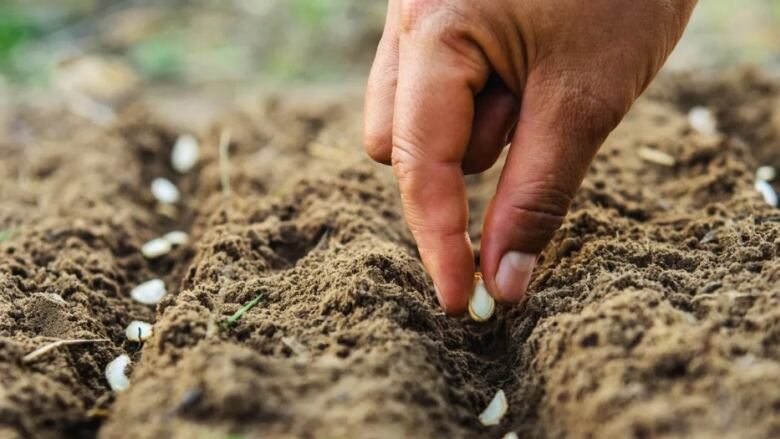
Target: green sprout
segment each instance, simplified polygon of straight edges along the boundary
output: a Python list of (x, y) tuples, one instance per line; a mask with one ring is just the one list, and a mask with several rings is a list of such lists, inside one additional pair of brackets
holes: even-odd
[(231, 316), (223, 321), (223, 327), (228, 328), (234, 326), (243, 316), (246, 313), (258, 304), (263, 297), (262, 293), (247, 303), (237, 311)]
[(14, 229), (8, 229), (0, 231), (0, 242), (4, 242), (9, 240), (13, 237), (14, 233)]

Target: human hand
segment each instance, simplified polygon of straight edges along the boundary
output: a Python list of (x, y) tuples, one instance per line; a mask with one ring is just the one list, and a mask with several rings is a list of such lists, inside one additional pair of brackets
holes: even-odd
[(561, 225), (571, 201), (600, 145), (656, 74), (682, 34), (696, 0), (489, 0), (389, 0), (387, 21), (369, 79), (365, 105), (364, 143), (371, 158), (392, 166), (400, 187), (406, 220), (416, 240), (424, 264), (433, 279), (440, 302), (448, 313), (459, 314), (466, 309), (475, 266), (467, 230), (468, 211), (464, 173), (482, 172), (492, 166), (509, 140), (511, 144), (497, 190), (486, 213), (481, 244), (481, 272), (491, 295), (503, 302), (518, 302), (523, 298), (537, 257)]

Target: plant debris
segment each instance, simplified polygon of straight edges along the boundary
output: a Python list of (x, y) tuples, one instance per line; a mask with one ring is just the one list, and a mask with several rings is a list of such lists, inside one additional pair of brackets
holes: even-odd
[(156, 305), (167, 293), (164, 282), (160, 279), (152, 279), (137, 286), (131, 290), (131, 297), (138, 302), (148, 305)]
[(229, 196), (231, 192), (230, 179), (229, 149), (231, 138), (231, 131), (228, 128), (220, 133), (219, 147), (219, 164), (220, 178), (222, 190), (224, 196)]
[(508, 405), (505, 394), (503, 390), (499, 390), (485, 409), (479, 416), (479, 420), (483, 425), (488, 426), (498, 425), (503, 417), (507, 413)]
[(72, 339), (68, 340), (59, 340), (49, 343), (38, 348), (23, 357), (22, 360), (25, 363), (30, 363), (50, 351), (62, 346), (81, 344), (104, 342), (108, 342), (108, 339)]
[(259, 303), (259, 301), (263, 298), (263, 294), (261, 293), (242, 307), (231, 316), (224, 321), (223, 324), (224, 327), (230, 327), (236, 324), (238, 320), (240, 320), (243, 315), (250, 310)]

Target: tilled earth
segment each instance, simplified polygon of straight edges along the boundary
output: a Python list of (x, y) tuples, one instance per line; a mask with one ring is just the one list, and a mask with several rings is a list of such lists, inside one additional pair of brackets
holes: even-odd
[[(229, 110), (201, 139), (201, 160), (195, 170), (181, 175), (170, 167), (170, 149), (181, 133), (140, 103), (128, 107), (114, 123), (100, 127), (61, 110), (17, 107), (0, 132), (0, 437), (5, 438), (399, 438), (498, 438), (513, 430), (523, 438), (712, 438), (764, 438), (780, 436), (780, 210), (769, 206), (753, 188), (755, 168), (764, 163), (780, 167), (780, 86), (751, 71), (716, 77), (666, 77), (658, 81), (611, 136), (597, 158), (565, 224), (543, 256), (524, 305), (502, 309), (487, 325), (445, 316), (440, 310), (403, 221), (391, 172), (365, 160), (360, 147), (359, 95), (283, 93), (239, 110)], [(473, 241), (479, 242), (481, 216), (495, 186), (498, 170), (470, 178)], [(151, 262), (141, 255), (140, 245), (173, 229), (188, 231), (190, 242)], [(113, 394), (104, 377), (104, 366), (122, 352), (131, 356), (130, 389)], [(165, 281), (169, 293), (156, 308), (132, 301), (131, 288), (157, 276)], [(498, 427), (482, 427), (476, 417), (499, 388), (506, 392), (510, 410)], [(162, 175), (174, 181), (184, 196), (175, 206), (160, 206), (148, 191), (151, 180)], [(711, 108), (721, 133), (707, 136), (690, 129), (687, 110), (700, 105)], [(126, 340), (124, 327), (135, 319), (154, 322), (153, 337), (142, 345)], [(60, 347), (28, 363), (23, 356), (56, 339), (109, 339)], [(229, 130), (229, 193), (224, 192), (217, 143)], [(640, 159), (642, 147), (666, 152), (676, 159), (672, 167)], [(262, 299), (233, 326), (224, 320), (258, 295)]]

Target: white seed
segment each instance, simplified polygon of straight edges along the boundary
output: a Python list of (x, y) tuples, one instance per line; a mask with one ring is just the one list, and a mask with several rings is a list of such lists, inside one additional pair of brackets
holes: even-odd
[(688, 114), (688, 122), (693, 129), (701, 134), (708, 135), (713, 135), (717, 134), (717, 122), (709, 109), (701, 106), (696, 106), (691, 109)]
[(499, 390), (484, 411), (479, 416), (479, 420), (483, 425), (488, 426), (498, 425), (503, 417), (506, 413), (508, 408), (508, 404), (503, 390)]
[(769, 182), (773, 181), (776, 177), (776, 171), (774, 167), (770, 166), (761, 166), (756, 170), (755, 175), (756, 180), (759, 180)]
[(170, 252), (172, 248), (172, 243), (168, 240), (164, 238), (155, 238), (143, 244), (141, 251), (144, 256), (149, 259), (152, 259), (160, 257)]
[(493, 314), (495, 309), (495, 302), (488, 292), (485, 286), (480, 273), (475, 273), (474, 280), (474, 288), (470, 298), (468, 307), (469, 313), (472, 319), (478, 322), (483, 322), (489, 320)]
[(164, 239), (174, 246), (178, 246), (186, 244), (188, 241), (188, 234), (182, 231), (172, 231), (163, 236), (163, 240)]
[(135, 320), (129, 324), (125, 330), (125, 333), (129, 341), (139, 342), (144, 341), (151, 337), (153, 329), (152, 325), (146, 322)]
[(153, 305), (158, 303), (167, 292), (164, 282), (159, 279), (153, 279), (139, 285), (132, 289), (131, 293), (131, 297), (138, 302), (148, 305)]
[(762, 180), (757, 180), (754, 187), (763, 197), (766, 202), (772, 206), (777, 207), (778, 205), (778, 195), (775, 191), (771, 184), (766, 181)]
[(197, 139), (190, 135), (182, 135), (177, 140), (172, 150), (171, 157), (171, 163), (173, 168), (180, 173), (185, 173), (191, 170), (197, 163), (199, 159), (199, 143)]
[(129, 380), (125, 374), (125, 368), (132, 362), (128, 355), (122, 354), (110, 362), (105, 369), (105, 376), (112, 390), (117, 392), (125, 390), (129, 387), (130, 383)]
[(180, 198), (180, 193), (177, 187), (170, 180), (163, 178), (155, 178), (151, 184), (151, 190), (154, 197), (160, 202), (166, 204), (172, 204), (178, 202)]
[(655, 149), (647, 147), (643, 147), (639, 149), (638, 154), (641, 159), (645, 161), (660, 165), (665, 166), (671, 167), (675, 165), (676, 159), (671, 155), (665, 152)]
[(517, 433), (513, 432), (509, 432), (504, 435), (502, 439), (519, 439), (519, 437)]

